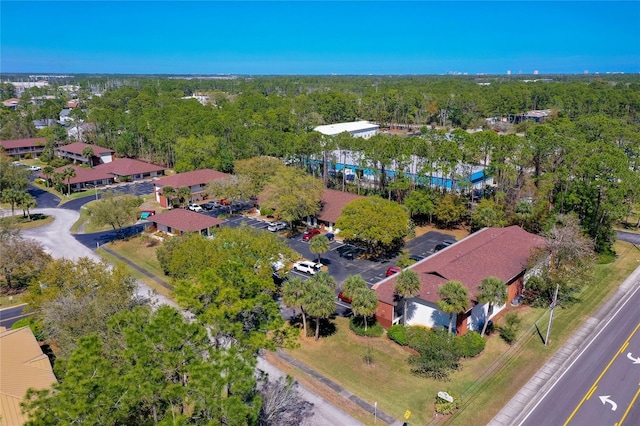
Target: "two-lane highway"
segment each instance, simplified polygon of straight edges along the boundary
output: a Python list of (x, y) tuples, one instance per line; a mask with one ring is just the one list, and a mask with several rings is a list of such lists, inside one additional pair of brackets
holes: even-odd
[(555, 385), (547, 391), (520, 424), (521, 426), (558, 425), (595, 426), (608, 425), (616, 426), (629, 425), (640, 425), (640, 407), (637, 406), (640, 393), (640, 286), (636, 286), (625, 301), (592, 338), (588, 344), (572, 361)]

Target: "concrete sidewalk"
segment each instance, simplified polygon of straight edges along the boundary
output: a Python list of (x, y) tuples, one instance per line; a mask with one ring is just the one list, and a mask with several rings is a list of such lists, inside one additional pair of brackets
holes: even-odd
[(591, 342), (591, 337), (595, 335), (598, 329), (606, 325), (606, 319), (611, 316), (626, 299), (627, 294), (637, 287), (640, 277), (640, 266), (622, 284), (610, 299), (606, 301), (596, 313), (584, 323), (554, 355), (520, 390), (490, 422), (489, 426), (508, 426), (520, 424), (529, 412), (546, 393), (559, 379), (579, 352)]

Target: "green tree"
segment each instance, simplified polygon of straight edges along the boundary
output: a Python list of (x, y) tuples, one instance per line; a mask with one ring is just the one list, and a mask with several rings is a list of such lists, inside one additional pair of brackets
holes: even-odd
[(367, 327), (367, 318), (374, 315), (378, 306), (378, 299), (375, 291), (366, 286), (357, 289), (353, 295), (351, 304), (354, 315), (363, 317), (366, 333)]
[(71, 195), (70, 183), (71, 179), (72, 179), (76, 176), (76, 172), (74, 168), (69, 166), (68, 166), (63, 169), (61, 173), (62, 177), (62, 179), (66, 179), (67, 183), (67, 195)]
[(23, 218), (28, 216), (31, 221), (30, 209), (37, 206), (35, 198), (28, 193), (23, 191), (22, 196), (18, 201), (17, 204), (23, 211)]
[(26, 300), (29, 304), (28, 308), (43, 325), (58, 349), (57, 357), (66, 358), (73, 351), (80, 337), (95, 333), (101, 336), (105, 335), (104, 325), (108, 319), (116, 313), (140, 303), (140, 300), (134, 299), (135, 281), (122, 264), (112, 267), (104, 262), (95, 262), (88, 258), (81, 258), (76, 262), (66, 259), (60, 259), (47, 263), (44, 267), (39, 269), (36, 279), (32, 280)]
[[(229, 202), (232, 203), (236, 201), (247, 200), (257, 195), (257, 192), (254, 192), (254, 187), (248, 178), (242, 176), (234, 175), (229, 178), (215, 181), (209, 183), (206, 190), (209, 196), (225, 199)], [(231, 205), (228, 206), (231, 213)]]
[(349, 275), (342, 284), (342, 289), (343, 295), (352, 300), (355, 294), (358, 290), (363, 288), (367, 288), (366, 281), (359, 275)]
[(24, 287), (51, 261), (51, 257), (47, 254), (39, 243), (34, 240), (21, 237), (20, 232), (3, 231), (0, 235), (0, 272), (8, 289), (12, 289), (20, 287)]
[(297, 276), (285, 281), (282, 287), (282, 293), (283, 303), (290, 308), (299, 308), (301, 312), (303, 323), (303, 335), (307, 337), (307, 328), (306, 313), (304, 307), (305, 302), (309, 296), (311, 288), (309, 280), (303, 280)]
[(92, 147), (91, 146), (87, 146), (83, 149), (82, 154), (82, 156), (88, 159), (88, 164), (92, 169), (93, 167), (93, 161), (94, 151)]
[[(316, 342), (319, 338), (320, 328), (320, 321), (329, 317), (335, 313), (334, 291), (327, 285), (323, 284), (317, 284), (312, 282), (310, 291), (304, 305), (306, 312), (311, 316), (315, 318), (316, 325), (315, 338)], [(322, 274), (322, 272), (315, 274), (310, 281), (318, 281), (322, 278), (315, 278)]]
[(167, 204), (169, 207), (173, 206), (172, 202), (175, 197), (177, 196), (177, 192), (173, 186), (165, 186), (163, 187), (162, 188), (162, 196), (166, 198), (167, 200)]
[(441, 223), (446, 229), (450, 228), (462, 220), (466, 213), (466, 209), (461, 200), (458, 196), (448, 193), (441, 198), (436, 204), (434, 213), (439, 223)]
[(168, 306), (162, 306), (155, 311), (148, 307), (139, 307), (115, 315), (108, 321), (104, 339), (94, 334), (79, 339), (78, 346), (72, 353), (59, 383), (53, 385), (53, 389), (29, 392), (23, 407), (30, 415), (29, 425), (47, 425), (76, 423), (89, 424), (185, 424), (196, 423), (217, 424), (251, 424), (256, 422), (260, 408), (260, 399), (257, 393), (254, 375), (255, 360), (233, 347), (216, 347), (211, 344), (204, 326), (186, 321), (178, 311)]
[(191, 200), (191, 189), (188, 187), (181, 187), (177, 189), (177, 194), (176, 194), (179, 201), (180, 205), (188, 204)]
[(352, 201), (344, 207), (335, 227), (341, 229), (341, 234), (346, 239), (358, 242), (376, 251), (385, 251), (402, 244), (404, 237), (409, 234), (410, 226), (409, 216), (405, 208), (394, 202), (388, 201), (378, 197), (367, 197)]
[(53, 173), (55, 170), (52, 166), (48, 165), (47, 165), (42, 168), (42, 174), (45, 176), (46, 180), (47, 186), (51, 186), (51, 177)]
[(140, 197), (127, 194), (123, 195), (111, 190), (107, 190), (102, 195), (101, 200), (94, 201), (88, 208), (90, 215), (90, 221), (97, 226), (108, 225), (112, 227), (119, 237), (122, 237), (122, 227), (135, 223), (138, 217), (138, 211), (143, 201)]
[(487, 312), (481, 333), (481, 337), (485, 335), (490, 316), (492, 313), (494, 304), (501, 305), (505, 304), (507, 300), (507, 286), (503, 281), (496, 277), (488, 277), (484, 279), (478, 287), (477, 301), (481, 303), (488, 303)]
[(254, 194), (258, 194), (263, 191), (265, 187), (275, 175), (282, 171), (285, 167), (280, 159), (272, 157), (266, 157), (255, 157), (241, 160), (237, 160), (234, 164), (234, 171), (236, 175), (248, 178), (252, 185)]
[(506, 225), (506, 216), (502, 207), (494, 201), (490, 199), (482, 199), (478, 204), (471, 215), (471, 220), (472, 230), (475, 231), (487, 227), (502, 227)]
[(284, 168), (273, 177), (262, 193), (261, 207), (266, 208), (275, 208), (278, 216), (283, 220), (289, 223), (317, 214), (320, 208), (320, 203), (323, 192), (322, 182), (310, 176), (299, 170), (291, 168)]
[(438, 289), (438, 296), (441, 298), (435, 303), (441, 311), (449, 315), (449, 333), (452, 333), (453, 329), (453, 315), (465, 311), (469, 305), (468, 290), (461, 282), (452, 280), (453, 281), (448, 281)]
[(328, 238), (324, 235), (315, 235), (309, 242), (309, 249), (311, 253), (317, 254), (318, 258), (318, 263), (321, 263), (320, 255), (330, 250), (330, 244)]
[(394, 288), (395, 292), (403, 298), (403, 324), (407, 326), (407, 307), (409, 299), (416, 296), (420, 293), (421, 283), (418, 275), (415, 271), (408, 269), (410, 270), (402, 270), (395, 279), (395, 286)]
[(405, 206), (411, 215), (412, 217), (419, 216), (429, 216), (429, 223), (431, 223), (435, 208), (435, 197), (430, 191), (424, 190), (417, 190), (411, 192), (404, 202)]
[(8, 188), (2, 192), (2, 196), (1, 198), (2, 202), (9, 203), (11, 206), (11, 216), (15, 215), (15, 206), (19, 204), (24, 198), (25, 192), (11, 188)]

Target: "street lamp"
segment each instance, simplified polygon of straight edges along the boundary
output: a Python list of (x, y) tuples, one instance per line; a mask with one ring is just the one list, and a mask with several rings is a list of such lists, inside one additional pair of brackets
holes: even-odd
[(98, 198), (97, 185), (88, 184), (87, 182), (86, 186), (93, 187), (95, 191), (95, 199), (97, 202)]

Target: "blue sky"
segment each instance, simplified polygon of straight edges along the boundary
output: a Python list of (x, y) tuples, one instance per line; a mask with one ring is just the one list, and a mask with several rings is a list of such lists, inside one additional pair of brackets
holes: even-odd
[(0, 72), (75, 73), (250, 74), (433, 74), (454, 72), (503, 74), (507, 72), (532, 74), (535, 69), (542, 73), (619, 72), (640, 73), (640, 1), (598, 2), (451, 1), (447, 2), (425, 1), (393, 2), (382, 1), (334, 2), (307, 1), (303, 2), (248, 1), (150, 2), (100, 1), (34, 2), (0, 0)]

